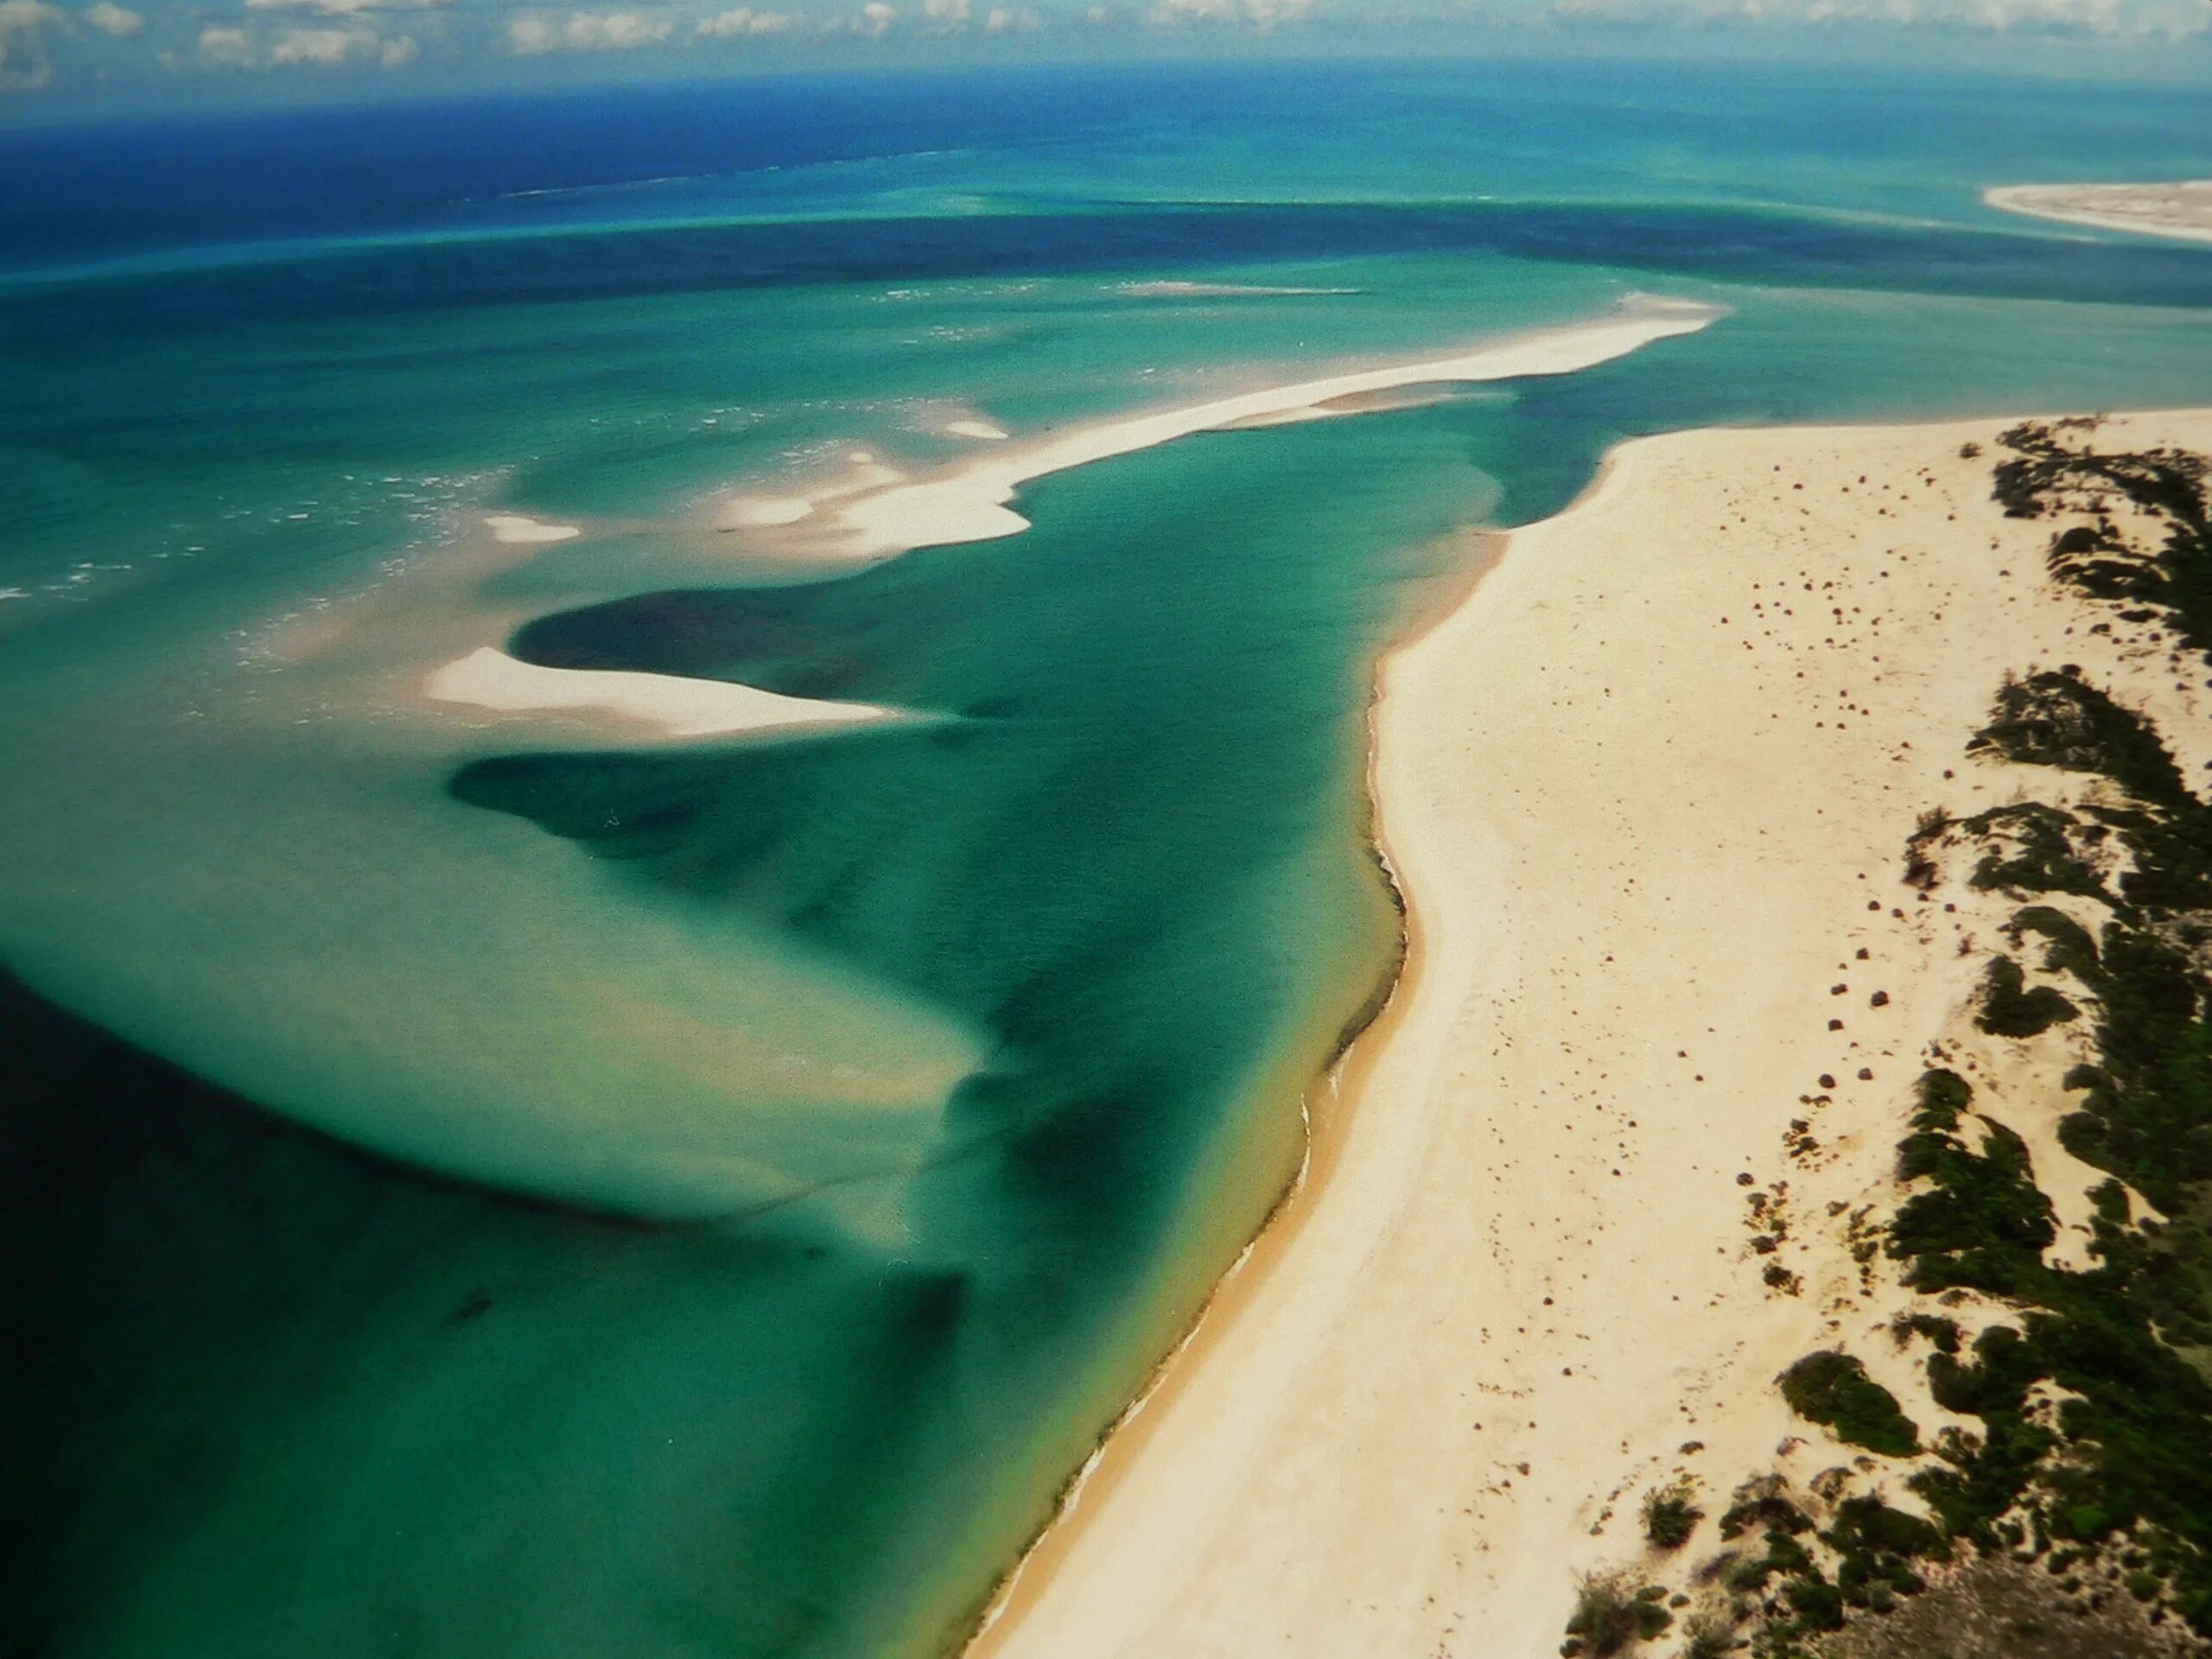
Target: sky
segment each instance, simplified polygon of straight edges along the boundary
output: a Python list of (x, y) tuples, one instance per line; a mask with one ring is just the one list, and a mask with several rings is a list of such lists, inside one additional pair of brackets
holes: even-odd
[(1231, 55), (1629, 55), (1840, 60), (2212, 81), (2212, 0), (0, 0), (0, 123), (90, 105), (181, 106), (324, 99), (346, 102), (461, 87), (743, 74), (872, 65)]

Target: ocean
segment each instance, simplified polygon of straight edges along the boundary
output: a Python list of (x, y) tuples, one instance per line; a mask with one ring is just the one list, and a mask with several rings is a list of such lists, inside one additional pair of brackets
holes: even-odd
[[(0, 130), (0, 1259), (6, 1271), (0, 1643), (58, 1659), (924, 1657), (947, 1651), (1298, 1169), (1306, 1093), (1390, 982), (1398, 923), (1366, 832), (1364, 716), (1377, 654), (1463, 578), (1477, 533), (1559, 511), (1623, 436), (1708, 423), (1896, 419), (2212, 402), (2212, 250), (2073, 231), (1985, 209), (1988, 184), (2212, 175), (2212, 95), (2185, 91), (1800, 71), (1429, 63), (1117, 67), (782, 79)], [(1718, 307), (1713, 326), (1570, 375), (1491, 383), (1382, 413), (1192, 436), (1036, 480), (1018, 498), (1028, 530), (866, 564), (803, 564), (714, 524), (719, 503), (886, 464), (916, 474), (1052, 429), (1585, 321), (1650, 295)], [(831, 733), (697, 738), (429, 700), (426, 677), (486, 645), (549, 666), (683, 675), (910, 710), (914, 718)], [(480, 521), (505, 512), (581, 527), (573, 540), (500, 543)]]

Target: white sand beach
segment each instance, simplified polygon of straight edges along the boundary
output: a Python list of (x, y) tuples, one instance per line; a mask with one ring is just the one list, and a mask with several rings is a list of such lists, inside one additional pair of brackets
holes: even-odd
[[(1181, 407), (1092, 423), (1058, 434), (1022, 441), (918, 479), (905, 478), (869, 454), (848, 457), (848, 468), (810, 492), (734, 497), (722, 508), (721, 527), (753, 531), (766, 550), (856, 561), (876, 560), (918, 548), (1019, 534), (1029, 522), (1008, 505), (1021, 485), (1035, 479), (1211, 429), (1285, 416), (1310, 418), (1357, 411), (1357, 400), (1408, 386), (1487, 382), (1577, 372), (1666, 338), (1697, 332), (1721, 314), (1707, 305), (1639, 296), (1602, 319), (1499, 339), (1454, 356), (1366, 369), (1259, 389)], [(791, 527), (783, 540), (770, 534), (779, 524)]]
[[(2049, 522), (2007, 520), (1989, 497), (1996, 420), (1939, 426), (1694, 432), (1629, 443), (1570, 512), (1511, 535), (1503, 559), (1455, 611), (1383, 664), (1372, 772), (1381, 840), (1408, 904), (1409, 963), (1386, 1011), (1314, 1099), (1311, 1172), (1004, 1592), (971, 1653), (996, 1659), (1248, 1659), (1284, 1655), (1540, 1659), (1557, 1652), (1579, 1571), (1638, 1562), (1637, 1495), (1681, 1474), (1707, 1502), (1769, 1468), (1803, 1476), (1847, 1458), (1822, 1432), (1789, 1416), (1773, 1381), (1793, 1359), (1831, 1342), (1872, 1344), (1891, 1308), (1846, 1245), (1853, 1212), (1895, 1200), (1895, 1148), (1927, 1042), (1951, 1027), (1985, 957), (1971, 944), (2005, 914), (1901, 882), (1903, 846), (1923, 808), (1969, 811), (2007, 799), (2024, 775), (1962, 759), (2005, 670), (2075, 661), (2183, 733), (2185, 768), (2212, 758), (2205, 691), (2177, 678), (2165, 644), (2089, 628), (2105, 617), (2044, 576)], [(2115, 422), (2115, 439), (2212, 448), (2212, 410)], [(1751, 1248), (1751, 1195), (1797, 1219), (1773, 1255)]]
[(2031, 217), (2097, 228), (2195, 241), (2212, 241), (2212, 180), (2155, 183), (2125, 183), (2098, 185), (2023, 185), (1995, 188), (1984, 192), (1984, 200), (1993, 208)]
[(551, 668), (524, 663), (487, 645), (438, 667), (423, 682), (422, 695), (433, 702), (469, 706), (499, 714), (561, 712), (602, 715), (655, 728), (664, 735), (684, 738), (770, 731), (840, 728), (905, 717), (902, 711), (880, 706), (793, 697), (739, 683), (647, 672)]

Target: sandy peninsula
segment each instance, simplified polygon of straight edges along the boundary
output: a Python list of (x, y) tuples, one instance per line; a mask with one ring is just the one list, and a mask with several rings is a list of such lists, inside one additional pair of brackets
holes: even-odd
[(2127, 183), (2097, 185), (2026, 185), (1995, 188), (1984, 192), (1984, 200), (1994, 208), (2032, 217), (2101, 229), (2196, 241), (2212, 241), (2212, 180), (2158, 183)]
[[(1900, 881), (1901, 847), (1929, 804), (1966, 813), (2009, 798), (2026, 770), (1962, 760), (2006, 669), (2071, 661), (2161, 712), (2192, 771), (2212, 757), (2198, 679), (2178, 680), (2164, 648), (2092, 627), (2099, 613), (2044, 575), (2049, 524), (2005, 519), (1989, 495), (1996, 422), (1917, 427), (1694, 432), (1629, 443), (1570, 512), (1511, 535), (1502, 560), (1454, 612), (1385, 661), (1375, 721), (1377, 832), (1408, 907), (1408, 965), (1387, 1008), (1316, 1098), (1310, 1173), (1007, 1587), (970, 1653), (998, 1659), (1249, 1659), (1277, 1654), (1535, 1659), (1558, 1652), (1578, 1573), (1638, 1560), (1637, 1494), (1681, 1478), (1707, 1502), (1770, 1468), (1802, 1479), (1846, 1459), (1780, 1400), (1776, 1375), (1812, 1349), (1863, 1339), (1871, 1372), (1903, 1389), (1908, 1362), (1872, 1338), (1892, 1311), (1847, 1248), (1853, 1216), (1895, 1196), (1895, 1143), (1929, 1042), (1955, 1029), (1981, 963), (1972, 937), (2003, 918), (1944, 889), (1925, 899)], [(2212, 410), (2113, 422), (2116, 439), (2212, 447)], [(1778, 1251), (1754, 1249), (1750, 1198), (1796, 1219)], [(2048, 1124), (2023, 1122), (2049, 1190), (2069, 1186)]]

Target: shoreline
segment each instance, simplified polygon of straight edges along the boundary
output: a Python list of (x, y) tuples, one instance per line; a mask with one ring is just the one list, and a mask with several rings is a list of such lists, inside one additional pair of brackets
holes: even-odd
[[(1866, 1083), (1823, 1087), (1815, 1109), (1836, 1153), (1810, 1188), (1859, 1193), (1887, 1175), (1901, 1061), (1965, 1000), (1978, 960), (1903, 940), (1859, 880), (1889, 879), (1918, 798), (2002, 798), (1941, 766), (2011, 662), (2048, 652), (2078, 606), (2037, 579), (2036, 525), (2007, 525), (1959, 451), (2010, 424), (1989, 420), (1873, 427), (1708, 429), (1622, 444), (1565, 513), (1510, 533), (1501, 564), (1435, 625), (1395, 644), (1380, 662), (1370, 766), (1378, 848), (1405, 906), (1408, 955), (1382, 1010), (1332, 1072), (1305, 1173), (1001, 1588), (967, 1652), (976, 1659), (1357, 1651), (1515, 1656), (1556, 1649), (1576, 1572), (1618, 1557), (1605, 1532), (1644, 1480), (1758, 1473), (1791, 1444), (1826, 1456), (1782, 1405), (1770, 1376), (1841, 1326), (1844, 1305), (1763, 1288), (1738, 1217), (1749, 1170), (1782, 1171), (1782, 1125), (1859, 1040), (1821, 1033), (1832, 969), (1878, 947), (1885, 992)], [(1888, 721), (1835, 722), (1859, 774), (1832, 785), (1872, 810), (1820, 824), (1783, 794), (1738, 804), (1824, 842), (1837, 856), (1795, 859), (1666, 798), (1700, 779), (1641, 766), (1652, 816), (1620, 818), (1631, 854), (1650, 839), (1669, 856), (1624, 873), (1706, 905), (1706, 950), (1681, 951), (1675, 915), (1573, 874), (1545, 887), (1541, 866), (1574, 859), (1574, 825), (1516, 816), (1514, 776), (1437, 766), (1440, 726), (1480, 708), (1475, 748), (1511, 749), (1495, 726), (1535, 710), (1528, 681), (1552, 669), (1597, 717), (1635, 735), (1603, 702), (1650, 670), (1636, 645), (1683, 657), (1682, 570), (1641, 554), (1643, 587), (1607, 591), (1617, 520), (1661, 523), (1649, 496), (1679, 509), (1685, 472), (1713, 519), (1651, 537), (1681, 553), (1736, 531), (1739, 575), (1795, 556), (1754, 545), (1815, 511), (1803, 489), (1874, 494), (1804, 533), (1815, 558), (1866, 560), (1867, 550), (1821, 540), (1843, 531), (1918, 542), (1860, 588), (1904, 608), (1883, 639), (1888, 674), (1928, 683)], [(1599, 1103), (1626, 1087), (1583, 1075), (1593, 1058), (1669, 1073), (1652, 1039), (1708, 968), (1767, 1033), (1745, 1050), (1681, 1058), (1708, 1071), (1633, 1086), (1632, 1106)], [(1623, 989), (1608, 1050), (1573, 1023), (1614, 966), (1548, 961), (1573, 922), (1608, 923), (1663, 950), (1666, 982)], [(1727, 922), (1737, 885), (1707, 839), (1717, 827), (1778, 895), (1807, 901), (1798, 926)], [(1730, 711), (1781, 718), (1780, 706), (1700, 702), (1700, 674), (1736, 662), (1707, 653), (1666, 668), (1686, 705), (1665, 744)], [(1615, 610), (1624, 592), (1661, 613), (1625, 650), (1590, 651), (1572, 609)], [(1838, 619), (1794, 617), (1785, 646), (1834, 674)], [(1514, 1120), (1519, 1092), (1567, 1090), (1585, 1127)], [(1808, 1282), (1853, 1276), (1817, 1237), (1796, 1247)], [(1580, 823), (1641, 798), (1629, 773), (1611, 804), (1561, 792)], [(1798, 712), (1839, 710), (1791, 680), (1760, 686)], [(1657, 1191), (1611, 1185), (1645, 1158), (1672, 1166)], [(1528, 760), (1568, 767), (1557, 733), (1521, 738)], [(1786, 969), (1799, 1018), (1773, 1023), (1774, 981)], [(1447, 1353), (1465, 1365), (1465, 1387), (1429, 1381)], [(1535, 989), (1560, 1005), (1534, 1021), (1514, 1007)], [(1560, 1057), (1522, 1061), (1510, 1052), (1538, 1036)], [(1726, 728), (1714, 753), (1776, 734)], [(2202, 411), (2131, 418), (2202, 429)], [(1592, 1443), (1591, 1423), (1622, 1431), (1618, 1450)], [(1498, 1076), (1489, 1091), (1462, 1086), (1485, 1062)], [(2037, 632), (2006, 612), (2031, 593)], [(1771, 768), (1802, 766), (1808, 732)], [(1562, 1167), (1514, 1172), (1543, 1151)], [(1671, 1095), (1690, 1122), (1660, 1123)], [(1789, 567), (1832, 585), (1825, 563)], [(1837, 689), (1854, 714), (1867, 691)]]
[(1367, 846), (1398, 918), (1398, 948), (1389, 972), (1364, 1008), (1347, 1025), (1338, 1049), (1300, 1102), (1306, 1133), (1298, 1170), (1247, 1243), (1215, 1284), (1184, 1333), (1154, 1366), (1140, 1390), (1103, 1433), (1096, 1447), (1058, 1495), (1052, 1516), (995, 1586), (960, 1651), (963, 1659), (987, 1659), (998, 1650), (994, 1632), (1011, 1633), (1027, 1605), (1080, 1535), (1077, 1512), (1084, 1501), (1100, 1502), (1146, 1443), (1147, 1414), (1211, 1342), (1224, 1333), (1299, 1228), (1329, 1179), (1350, 1113), (1356, 1109), (1368, 1063), (1402, 1009), (1423, 949), (1419, 924), (1381, 828), (1376, 773), (1381, 681), (1388, 658), (1446, 622), (1503, 558), (1509, 532), (1471, 529), (1461, 533), (1471, 543), (1453, 573), (1438, 580), (1439, 594), (1414, 609), (1405, 626), (1375, 662), (1366, 717), (1363, 791), (1368, 829)]

